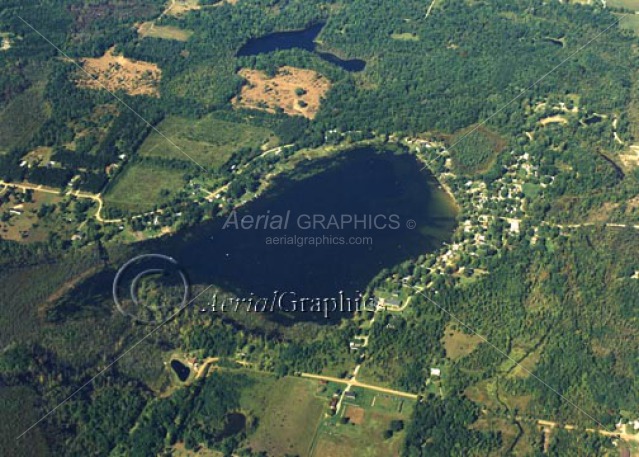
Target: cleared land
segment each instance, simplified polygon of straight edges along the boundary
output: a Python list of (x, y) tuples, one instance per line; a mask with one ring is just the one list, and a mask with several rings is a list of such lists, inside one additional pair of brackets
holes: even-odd
[(400, 41), (419, 41), (419, 36), (414, 33), (408, 32), (404, 32), (402, 33), (392, 33), (391, 36), (392, 39)]
[(161, 15), (180, 16), (188, 12), (201, 9), (201, 6), (199, 4), (199, 0), (170, 0), (166, 10)]
[(568, 120), (563, 116), (559, 115), (553, 115), (555, 116), (550, 116), (542, 119), (538, 122), (543, 126), (545, 126), (552, 123), (556, 123), (567, 124)]
[(475, 349), (483, 340), (477, 335), (470, 335), (458, 330), (454, 329), (450, 325), (445, 331), (442, 340), (445, 349), (446, 355), (448, 358), (454, 361), (459, 359), (473, 352)]
[[(153, 157), (184, 160), (190, 160), (184, 153), (204, 166), (218, 167), (224, 164), (234, 152), (246, 147), (257, 148), (269, 142), (274, 146), (277, 139), (270, 130), (245, 124), (230, 122), (208, 116), (199, 120), (195, 120), (176, 117), (169, 117), (159, 124), (158, 129), (162, 135), (154, 131), (149, 135), (140, 148), (140, 155), (144, 157)], [(181, 149), (176, 148), (171, 142), (176, 145)]]
[(79, 87), (93, 89), (106, 89), (110, 91), (123, 91), (131, 95), (159, 96), (158, 85), (161, 78), (161, 71), (158, 66), (153, 63), (129, 59), (123, 56), (113, 54), (113, 47), (100, 58), (86, 58), (81, 60), (83, 69), (93, 77), (89, 77), (81, 71), (76, 82)]
[(392, 420), (402, 420), (407, 424), (413, 408), (413, 401), (385, 394), (373, 392), (355, 388), (356, 399), (346, 399), (344, 416), (350, 419), (347, 423), (341, 423), (341, 413), (336, 416), (325, 419), (322, 423), (311, 456), (316, 457), (390, 457), (399, 456), (405, 437), (405, 431), (395, 432), (391, 438), (384, 438), (383, 432), (389, 429)]
[(607, 0), (607, 6), (612, 7), (621, 8), (625, 8), (634, 11), (639, 11), (639, 0)]
[[(65, 221), (58, 210), (44, 218), (39, 218), (36, 213), (45, 205), (59, 204), (64, 198), (53, 194), (35, 191), (33, 195), (33, 201), (26, 203), (18, 203), (13, 196), (6, 203), (0, 203), (0, 214), (9, 213), (11, 217), (5, 221), (0, 221), (0, 238), (15, 241), (29, 242), (46, 241), (50, 233), (56, 233), (64, 239), (70, 238), (73, 233), (72, 227)], [(4, 192), (0, 186), (0, 196)]]
[(144, 22), (138, 26), (138, 33), (140, 36), (181, 41), (187, 41), (194, 32), (191, 31), (172, 26), (159, 26), (154, 24), (154, 22)]
[(116, 180), (115, 184), (110, 187), (104, 197), (106, 207), (114, 206), (127, 211), (138, 212), (151, 210), (158, 204), (165, 202), (174, 191), (184, 188), (184, 171), (168, 169), (143, 163), (135, 163), (127, 166), (120, 176)]
[(631, 145), (629, 150), (624, 153), (619, 155), (620, 160), (626, 169), (630, 170), (634, 168), (639, 167), (639, 145)]
[(237, 107), (256, 109), (273, 113), (280, 110), (289, 115), (301, 115), (310, 119), (314, 118), (318, 111), (323, 97), (328, 91), (331, 85), (330, 81), (322, 75), (312, 70), (284, 66), (279, 69), (274, 77), (270, 78), (264, 73), (258, 70), (242, 69), (238, 74), (248, 82), (242, 87), (240, 94), (232, 100), (233, 105)]
[(317, 382), (295, 377), (286, 377), (278, 379), (270, 375), (252, 373), (251, 377), (255, 378), (255, 384), (245, 391), (241, 400), (242, 408), (248, 410), (250, 415), (258, 416), (259, 420), (257, 430), (249, 438), (249, 446), (256, 452), (264, 451), (270, 456), (299, 455), (304, 457), (308, 454), (315, 432), (326, 408), (324, 402), (316, 394)]
[(635, 35), (639, 35), (639, 15), (635, 14), (629, 14), (631, 15), (620, 16), (620, 28), (629, 30), (634, 31)]

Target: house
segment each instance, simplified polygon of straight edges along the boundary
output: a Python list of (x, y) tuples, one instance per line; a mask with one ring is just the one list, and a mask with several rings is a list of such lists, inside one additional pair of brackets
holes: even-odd
[(356, 398), (356, 393), (351, 391), (347, 391), (346, 393), (345, 391), (345, 398), (353, 400)]
[(430, 368), (430, 374), (431, 376), (435, 376), (439, 377), (441, 376), (441, 372), (440, 368)]

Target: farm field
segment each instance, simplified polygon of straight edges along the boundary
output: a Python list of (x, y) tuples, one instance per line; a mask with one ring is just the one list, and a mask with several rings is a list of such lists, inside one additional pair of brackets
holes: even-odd
[[(324, 420), (317, 435), (312, 455), (314, 457), (332, 456), (337, 457), (386, 457), (399, 456), (404, 441), (405, 431), (394, 432), (391, 437), (385, 437), (384, 432), (390, 428), (391, 421), (395, 420), (406, 421), (411, 417), (413, 406), (412, 401), (361, 389), (355, 388), (351, 390), (356, 393), (356, 398), (345, 400), (344, 406), (337, 416)], [(347, 417), (348, 421), (344, 424), (342, 417)]]
[[(153, 131), (142, 145), (139, 152), (142, 157), (153, 157), (167, 159), (190, 160), (186, 154), (203, 166), (217, 168), (224, 164), (231, 156), (235, 152), (243, 148), (258, 148), (267, 143), (274, 146), (278, 143), (275, 136), (269, 129), (220, 120), (210, 115), (200, 120), (195, 120), (170, 116), (157, 127), (162, 134)], [(174, 146), (171, 142), (178, 146), (184, 153)]]
[(249, 445), (255, 452), (264, 451), (270, 456), (298, 455), (303, 456), (307, 455), (317, 428), (320, 421), (327, 409), (327, 403), (317, 395), (317, 382), (310, 380), (294, 377), (286, 377), (278, 379), (271, 375), (246, 371), (256, 383), (249, 390), (244, 392), (240, 401), (242, 408), (248, 410), (250, 415), (259, 417), (258, 427), (254, 434), (249, 437)]
[(170, 169), (144, 163), (136, 163), (128, 165), (122, 173), (108, 189), (104, 196), (105, 206), (136, 212), (152, 210), (157, 204), (168, 201), (169, 197), (184, 187), (184, 170)]

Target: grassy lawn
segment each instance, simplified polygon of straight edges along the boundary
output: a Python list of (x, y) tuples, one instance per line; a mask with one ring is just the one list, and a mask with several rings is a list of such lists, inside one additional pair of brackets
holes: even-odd
[(246, 147), (259, 147), (268, 142), (275, 144), (276, 138), (270, 130), (245, 124), (225, 121), (209, 116), (202, 119), (197, 120), (175, 117), (169, 117), (157, 127), (160, 132), (183, 151), (182, 152), (156, 132), (152, 133), (141, 146), (140, 153), (143, 157), (154, 157), (185, 160), (189, 160), (185, 153), (204, 167), (219, 167), (225, 163), (234, 152)]
[(184, 170), (173, 170), (143, 163), (129, 164), (113, 185), (109, 187), (104, 197), (106, 207), (114, 206), (123, 210), (136, 212), (152, 210), (155, 205), (167, 201), (170, 196), (184, 187)]
[[(403, 420), (406, 426), (413, 410), (413, 401), (362, 389), (355, 388), (356, 398), (344, 402), (344, 406), (338, 416), (326, 419), (322, 423), (312, 453), (313, 457), (331, 456), (338, 457), (384, 457), (399, 456), (405, 437), (405, 431), (395, 433), (391, 438), (384, 438), (383, 434), (385, 430), (389, 429), (391, 420)], [(341, 423), (343, 415), (349, 418), (348, 423)]]
[(258, 417), (258, 428), (249, 438), (249, 445), (255, 452), (264, 451), (270, 456), (298, 455), (307, 456), (319, 423), (327, 408), (327, 402), (318, 395), (318, 385), (317, 381), (293, 377), (276, 378), (272, 375), (247, 371), (256, 383), (244, 392), (240, 401), (242, 409), (247, 411), (249, 416)]

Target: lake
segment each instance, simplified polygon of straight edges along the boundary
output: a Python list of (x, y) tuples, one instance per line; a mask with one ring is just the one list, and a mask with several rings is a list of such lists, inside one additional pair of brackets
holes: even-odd
[(350, 72), (358, 72), (363, 70), (366, 65), (365, 61), (357, 59), (345, 60), (329, 52), (318, 51), (315, 40), (324, 26), (325, 25), (320, 23), (303, 30), (296, 31), (278, 32), (251, 39), (238, 51), (237, 57), (250, 56), (281, 50), (288, 50), (296, 48), (305, 50), (316, 54), (321, 58)]
[[(174, 257), (196, 291), (212, 284), (238, 299), (269, 299), (286, 295), (286, 310), (291, 311), (291, 300), (305, 298), (328, 300), (329, 304), (358, 299), (379, 272), (440, 248), (443, 242), (449, 241), (456, 225), (456, 206), (450, 196), (442, 190), (437, 180), (414, 156), (406, 152), (379, 150), (372, 147), (361, 147), (326, 158), (311, 160), (299, 165), (287, 175), (276, 177), (263, 195), (240, 208), (233, 218), (221, 217), (184, 229), (173, 235), (131, 245), (129, 256), (154, 253)], [(114, 270), (106, 270), (84, 281), (69, 298), (75, 304), (69, 313), (92, 306), (98, 296), (110, 297), (115, 274)], [(318, 322), (334, 322), (352, 313), (330, 313), (329, 317), (307, 309), (305, 313), (267, 313), (270, 319), (285, 324), (306, 320)], [(191, 313), (207, 307), (212, 297), (205, 294), (190, 306)], [(182, 280), (177, 274), (163, 286), (174, 287), (180, 296), (183, 292)], [(127, 283), (122, 283), (121, 291), (127, 293)], [(160, 265), (146, 264), (146, 268), (160, 268)], [(172, 364), (179, 376), (180, 366)]]
[[(210, 221), (167, 238), (140, 244), (144, 252), (160, 252), (176, 258), (189, 276), (193, 284), (216, 284), (241, 297), (272, 297), (275, 291), (286, 291), (298, 297), (337, 298), (342, 290), (346, 297), (356, 297), (380, 271), (438, 248), (450, 238), (455, 226), (456, 209), (450, 198), (439, 186), (437, 181), (413, 155), (361, 148), (342, 153), (335, 157), (311, 161), (295, 170), (294, 175), (277, 178), (270, 190), (238, 211), (235, 225), (226, 223), (226, 218)], [(262, 216), (260, 225), (241, 228), (240, 221), (255, 220)], [(349, 214), (359, 218), (360, 223), (342, 224), (342, 216), (348, 221)], [(276, 226), (277, 215), (286, 220), (288, 214), (287, 227)], [(308, 239), (322, 239), (323, 245), (309, 245)], [(311, 227), (314, 218), (325, 222)], [(339, 224), (330, 224), (331, 215)], [(346, 244), (335, 243), (342, 238)], [(274, 245), (275, 238), (283, 242)]]
[(185, 365), (179, 361), (173, 358), (170, 363), (171, 367), (174, 371), (178, 377), (180, 381), (185, 382), (188, 378), (190, 373), (190, 369)]

